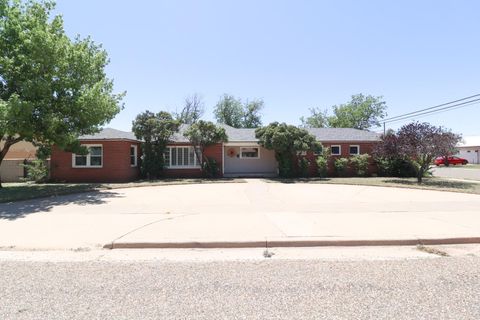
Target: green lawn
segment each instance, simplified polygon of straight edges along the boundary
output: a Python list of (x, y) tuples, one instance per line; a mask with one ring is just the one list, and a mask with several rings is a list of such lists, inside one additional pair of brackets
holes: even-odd
[(416, 178), (397, 178), (375, 177), (353, 177), (351, 178), (328, 178), (322, 179), (318, 178), (298, 179), (282, 179), (278, 178), (270, 179), (264, 179), (268, 182), (275, 183), (305, 183), (328, 184), (336, 184), (359, 185), (372, 186), (408, 188), (430, 190), (469, 193), (476, 194), (480, 194), (480, 182), (471, 182), (457, 181), (441, 178), (424, 178), (422, 184), (418, 184)]
[(227, 183), (233, 182), (240, 183), (245, 181), (241, 179), (225, 179), (171, 179), (147, 181), (142, 180), (126, 183), (105, 183), (101, 184), (89, 183), (50, 183), (38, 184), (29, 182), (21, 183), (3, 183), (3, 188), (0, 189), (0, 203), (24, 200), (45, 197), (85, 192), (112, 189), (138, 187), (176, 185), (183, 184)]
[(100, 185), (90, 184), (46, 184), (24, 183), (2, 183), (3, 187), (0, 190), (0, 202), (7, 202), (24, 200), (36, 198), (67, 194), (90, 191), (94, 191), (100, 189)]

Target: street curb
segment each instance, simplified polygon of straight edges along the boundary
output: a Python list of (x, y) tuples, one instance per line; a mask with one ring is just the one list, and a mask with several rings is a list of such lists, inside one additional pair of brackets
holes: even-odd
[(274, 240), (270, 241), (266, 240), (260, 241), (214, 241), (198, 242), (194, 241), (178, 242), (117, 242), (106, 244), (102, 248), (109, 249), (151, 249), (155, 248), (162, 249), (189, 249), (212, 248), (261, 248), (284, 247), (312, 247), (345, 246), (402, 246), (425, 245), (439, 245), (462, 244), (473, 244), (480, 243), (480, 237), (464, 237), (460, 238), (437, 238), (415, 239), (391, 239), (369, 240), (317, 240), (313, 239), (309, 240)]

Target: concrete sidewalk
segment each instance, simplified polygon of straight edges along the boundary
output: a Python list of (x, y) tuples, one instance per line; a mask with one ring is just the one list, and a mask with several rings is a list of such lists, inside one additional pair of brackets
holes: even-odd
[(436, 243), (455, 243), (480, 242), (480, 199), (478, 195), (421, 190), (341, 185), (267, 183), (253, 178), (246, 183), (168, 186), (121, 189), (0, 205), (0, 247), (20, 249), (71, 249), (101, 247), (117, 248), (136, 247), (168, 247), (172, 248), (191, 247), (246, 247), (281, 246), (393, 244)]

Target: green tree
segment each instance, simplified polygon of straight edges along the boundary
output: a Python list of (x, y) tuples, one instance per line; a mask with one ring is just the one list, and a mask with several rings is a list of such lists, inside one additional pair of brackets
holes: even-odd
[(322, 110), (319, 108), (310, 108), (309, 110), (311, 114), (311, 115), (305, 118), (306, 117), (301, 117), (300, 119), (301, 123), (301, 127), (306, 128), (319, 128), (328, 127), (328, 111), (326, 110)]
[(233, 95), (224, 94), (224, 95), (217, 104), (214, 109), (214, 114), (218, 123), (222, 123), (237, 128), (258, 128), (262, 124), (260, 111), (264, 108), (264, 101), (261, 99), (255, 99), (251, 101), (247, 100), (244, 104), (240, 99), (236, 99)]
[(214, 176), (217, 174), (217, 167), (213, 159), (210, 159), (205, 156), (205, 149), (209, 146), (222, 142), (227, 142), (228, 138), (224, 128), (220, 127), (209, 121), (200, 120), (193, 124), (185, 131), (184, 135), (194, 147), (196, 157), (201, 164), (202, 169), (204, 173)]
[(72, 40), (65, 34), (62, 17), (58, 16), (51, 17), (51, 13), (54, 8), (54, 2), (48, 1), (39, 3), (31, 1), (25, 2), (18, 1), (0, 0), (0, 138), (4, 142), (0, 152), (0, 163), (12, 145), (23, 140), (49, 145), (55, 144), (64, 150), (75, 151), (82, 150), (77, 139), (79, 135), (97, 133), (101, 126), (109, 122), (122, 108), (121, 100), (125, 94), (113, 94), (113, 81), (107, 78), (104, 70), (108, 62), (107, 52), (89, 38), (82, 39), (78, 37)]
[(137, 138), (143, 140), (142, 147), (142, 156), (141, 171), (143, 176), (149, 179), (161, 177), (165, 163), (164, 154), (167, 144), (174, 133), (178, 131), (180, 123), (178, 120), (174, 120), (171, 114), (162, 111), (157, 113), (156, 114), (147, 110), (137, 116), (133, 123), (132, 130)]
[(255, 131), (256, 136), (259, 140), (259, 144), (265, 148), (270, 150), (274, 150), (279, 166), (279, 173), (281, 177), (291, 177), (295, 175), (294, 162), (297, 153), (310, 150), (315, 150), (320, 147), (320, 143), (316, 141), (315, 137), (303, 129), (283, 123), (273, 122), (267, 126), (259, 128)]
[(218, 123), (222, 123), (236, 128), (240, 128), (243, 127), (243, 120), (244, 114), (243, 107), (241, 101), (237, 99), (231, 95), (225, 94), (216, 105), (214, 109), (214, 114), (216, 119)]
[(255, 99), (251, 101), (247, 101), (244, 106), (244, 110), (242, 127), (245, 128), (257, 128), (261, 126), (262, 124), (261, 116), (260, 112), (262, 108), (263, 110), (264, 105), (264, 101), (260, 99)]
[(367, 129), (371, 127), (378, 127), (380, 124), (380, 119), (383, 119), (387, 115), (386, 111), (387, 107), (386, 102), (382, 100), (382, 97), (376, 97), (369, 95), (365, 96), (362, 94), (356, 94), (358, 95), (353, 95), (351, 101), (345, 104), (332, 107), (333, 111), (333, 115), (328, 117), (328, 127), (346, 128)]

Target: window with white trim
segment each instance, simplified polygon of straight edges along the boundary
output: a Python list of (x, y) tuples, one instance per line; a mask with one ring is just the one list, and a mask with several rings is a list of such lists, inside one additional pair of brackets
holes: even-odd
[(349, 148), (349, 154), (352, 155), (359, 155), (360, 153), (360, 146), (358, 145), (350, 145)]
[(103, 145), (82, 145), (87, 147), (88, 153), (85, 155), (72, 154), (72, 166), (76, 168), (101, 168), (103, 165)]
[(164, 155), (165, 167), (170, 168), (199, 168), (200, 164), (195, 153), (193, 146), (171, 146), (166, 148)]
[(333, 145), (330, 147), (331, 153), (331, 155), (341, 155), (341, 146), (339, 145)]
[(259, 148), (257, 147), (241, 147), (240, 150), (240, 158), (256, 159), (260, 158), (259, 152)]
[(137, 145), (131, 145), (130, 148), (130, 163), (131, 167), (136, 167), (137, 165)]

